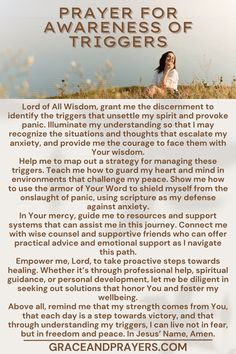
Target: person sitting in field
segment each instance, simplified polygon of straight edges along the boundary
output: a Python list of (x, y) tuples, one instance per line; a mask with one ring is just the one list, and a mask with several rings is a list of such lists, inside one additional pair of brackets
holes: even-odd
[(175, 95), (178, 93), (178, 84), (179, 78), (178, 73), (176, 69), (176, 59), (175, 55), (172, 51), (168, 51), (162, 55), (160, 59), (159, 66), (155, 69), (155, 73), (154, 77), (153, 84), (150, 88), (148, 88), (147, 94), (151, 97), (155, 96), (155, 95), (163, 97), (166, 96), (167, 92), (169, 92)]

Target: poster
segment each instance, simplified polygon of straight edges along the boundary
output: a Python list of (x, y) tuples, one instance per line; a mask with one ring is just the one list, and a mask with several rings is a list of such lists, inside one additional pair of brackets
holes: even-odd
[[(235, 353), (234, 335), (236, 326), (234, 249), (235, 245), (235, 113), (236, 109), (235, 4), (230, 0), (226, 4), (210, 0), (197, 2), (182, 0), (151, 2), (115, 2), (102, 0), (98, 3), (54, 0), (37, 3), (11, 0), (2, 5), (1, 18), (0, 99), (2, 168), (0, 173), (1, 200), (1, 340), (4, 353), (97, 352), (140, 352)], [(164, 54), (164, 70), (159, 69)]]

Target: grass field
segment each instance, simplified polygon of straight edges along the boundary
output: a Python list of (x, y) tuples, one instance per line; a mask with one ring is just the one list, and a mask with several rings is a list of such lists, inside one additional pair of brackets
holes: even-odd
[[(63, 85), (55, 98), (82, 99), (87, 98), (94, 99), (92, 98), (113, 99), (138, 99), (142, 98), (147, 99), (149, 98), (146, 92), (146, 87), (141, 86), (119, 87), (109, 87), (111, 88), (101, 87), (80, 89), (78, 92), (72, 93), (67, 92), (67, 90), (63, 90)], [(235, 82), (232, 86), (222, 85), (216, 85), (208, 86), (201, 83), (189, 85), (179, 85), (179, 95), (174, 95), (169, 93), (164, 97), (160, 97), (156, 96), (152, 98), (187, 99), (236, 99), (236, 87)]]
[[(147, 93), (146, 87), (140, 85), (125, 87), (113, 87), (110, 85), (113, 74), (113, 67), (111, 62), (108, 60), (104, 62), (104, 66), (95, 72), (93, 81), (88, 78), (79, 62), (72, 61), (61, 82), (54, 86), (58, 93), (51, 98), (78, 98), (82, 99), (86, 98), (117, 99), (146, 99), (150, 98)], [(31, 67), (34, 62), (34, 56), (25, 56), (23, 51), (6, 50), (1, 52), (0, 59), (0, 72), (2, 79), (0, 82), (0, 98), (48, 98), (47, 92), (41, 92), (33, 93), (28, 79)], [(179, 85), (179, 92), (176, 96), (169, 93), (164, 97), (154, 97), (152, 98), (209, 99), (236, 99), (236, 78), (233, 77), (231, 85), (224, 84), (223, 75), (211, 84), (207, 84), (208, 80), (198, 78), (192, 84), (186, 85)]]
[[(99, 98), (102, 99), (149, 99), (146, 87), (140, 85), (124, 87), (113, 87), (110, 85), (113, 74), (113, 67), (111, 62), (107, 60), (102, 68), (96, 71), (93, 80), (88, 79), (79, 62), (72, 61), (70, 66), (60, 83), (56, 86), (57, 94), (50, 98), (87, 99)], [(4, 52), (0, 58), (0, 72), (3, 79), (0, 83), (0, 98), (49, 98), (47, 93), (32, 93), (28, 78), (31, 67), (34, 62), (34, 56), (25, 56), (23, 52), (19, 51), (13, 51), (9, 50)], [(212, 84), (206, 84), (207, 80), (199, 79), (188, 85), (179, 85), (178, 90), (180, 91), (175, 95), (169, 93), (164, 97), (156, 96), (152, 98), (189, 99), (236, 99), (236, 78), (234, 77), (231, 85), (225, 85), (222, 76)], [(5, 68), (3, 73), (2, 68)]]

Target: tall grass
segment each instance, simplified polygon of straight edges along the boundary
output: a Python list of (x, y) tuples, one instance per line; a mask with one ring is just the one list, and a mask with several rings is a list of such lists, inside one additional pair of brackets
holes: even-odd
[[(95, 98), (106, 99), (142, 99), (140, 98), (149, 99), (147, 87), (141, 86), (142, 85), (123, 87), (112, 87), (110, 84), (111, 78), (113, 74), (112, 67), (112, 63), (108, 60), (103, 68), (97, 71), (95, 75), (95, 80), (87, 79), (81, 66), (79, 63), (73, 61), (69, 72), (66, 76), (66, 79), (62, 80), (61, 85), (58, 86), (58, 96), (55, 98), (68, 98), (91, 99)], [(210, 85), (209, 85), (205, 79), (194, 80), (190, 85), (180, 85), (178, 89), (178, 94), (172, 94), (168, 91), (164, 97), (153, 96), (153, 98), (169, 98), (174, 99), (178, 98), (189, 99), (208, 99), (212, 98), (219, 99), (223, 99), (236, 98), (236, 78), (233, 79), (231, 85), (226, 85), (225, 86), (222, 75), (218, 80)], [(73, 86), (71, 82), (72, 78), (78, 82), (77, 86)], [(207, 77), (206, 72), (203, 77)]]
[[(95, 98), (108, 99), (139, 99), (143, 98), (146, 99), (150, 98), (147, 93), (146, 87), (140, 86), (132, 86), (128, 87), (102, 87), (82, 89), (76, 92), (55, 97), (56, 98), (86, 99), (85, 98), (91, 99)], [(231, 99), (236, 98), (236, 86), (218, 85), (206, 86), (201, 83), (194, 83), (196, 84), (184, 85), (179, 85), (179, 95), (172, 95), (171, 93), (167, 93), (166, 96), (162, 97), (155, 96), (152, 98), (187, 99)]]

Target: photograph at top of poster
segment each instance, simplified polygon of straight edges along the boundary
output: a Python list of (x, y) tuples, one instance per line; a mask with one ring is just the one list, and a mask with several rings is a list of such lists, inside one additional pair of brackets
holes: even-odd
[(220, 1), (216, 0), (108, 0), (40, 0), (3, 0), (0, 15), (0, 150), (3, 156), (0, 177), (1, 220), (0, 325), (1, 352), (5, 354), (97, 353), (104, 354), (143, 353), (236, 354), (234, 339), (236, 327), (236, 269), (235, 265), (236, 231), (235, 215), (236, 185), (235, 149), (236, 145), (236, 49), (235, 0)]
[(98, 2), (91, 1), (62, 1), (58, 0), (34, 2), (27, 0), (18, 1), (11, 0), (2, 4), (0, 28), (2, 34), (0, 50), (0, 98), (113, 98), (117, 99), (130, 98), (165, 98), (178, 99), (219, 98), (223, 99), (236, 98), (235, 1), (229, 0), (225, 3), (213, 0), (199, 1), (173, 0), (151, 1), (147, 3), (143, 1), (113, 1), (102, 0)]

